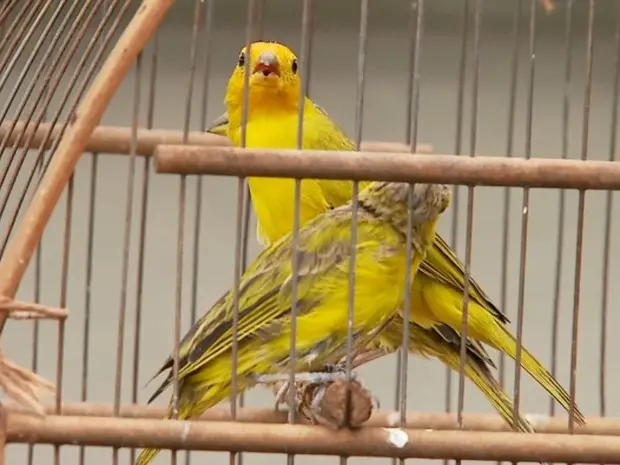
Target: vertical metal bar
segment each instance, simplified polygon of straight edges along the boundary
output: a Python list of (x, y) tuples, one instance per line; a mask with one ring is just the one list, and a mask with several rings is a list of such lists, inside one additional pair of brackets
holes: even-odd
[[(246, 270), (248, 262), (249, 241), (251, 236), (250, 221), (252, 212), (251, 201), (251, 197), (249, 185), (245, 183), (243, 219), (242, 228), (242, 237), (241, 266), (240, 273), (243, 274)], [(253, 22), (253, 30), (251, 31), (253, 35), (253, 41), (257, 41), (262, 38), (264, 27), (264, 0), (257, 0), (255, 7)], [(243, 391), (238, 397), (238, 404), (241, 409), (245, 406), (245, 394)], [(243, 454), (241, 451), (237, 457), (237, 465), (243, 465)]]
[[(348, 287), (347, 344), (345, 372), (348, 383), (350, 383), (352, 370), (354, 345), (355, 290), (357, 249), (358, 241), (358, 209), (359, 183), (354, 180), (352, 192), (352, 208), (349, 267), (348, 274)], [(368, 34), (369, 4), (368, 0), (360, 0), (360, 19), (358, 49), (355, 118), (355, 131), (354, 135), (355, 149), (360, 150), (363, 131), (364, 99)], [(351, 413), (351, 393), (348, 384), (345, 398), (345, 419), (349, 420)], [(346, 465), (348, 457), (340, 456), (340, 465)]]
[[(195, 189), (195, 209), (194, 238), (192, 268), (192, 293), (190, 309), (191, 324), (194, 324), (197, 319), (197, 307), (199, 264), (201, 236), (202, 200), (202, 177), (197, 175)], [(202, 91), (200, 122), (200, 127), (203, 132), (208, 128), (207, 113), (207, 107), (209, 91), (209, 83), (211, 56), (212, 26), (213, 8), (214, 0), (206, 0), (203, 29), (204, 31), (204, 37), (202, 41), (204, 44), (204, 69)], [(188, 457), (185, 464), (189, 464), (189, 452)]]
[[(61, 270), (60, 295), (60, 300), (59, 304), (60, 308), (66, 308), (68, 297), (69, 263), (70, 254), (72, 221), (74, 190), (74, 177), (72, 174), (67, 185), (66, 210), (65, 215), (64, 234)], [(60, 414), (62, 403), (62, 393), (64, 381), (64, 360), (65, 338), (65, 320), (60, 320), (58, 328), (58, 344), (57, 359), (55, 413)], [(54, 465), (60, 465), (60, 446), (54, 446), (53, 461)]]
[[(565, 233), (565, 227), (566, 194), (565, 189), (560, 189), (559, 203), (556, 260), (552, 322), (551, 355), (551, 374), (555, 377), (557, 373), (558, 359), (559, 325), (562, 275), (564, 266), (563, 261), (563, 256)], [(568, 158), (570, 113), (572, 62), (572, 15), (574, 0), (568, 0), (566, 8), (564, 48), (565, 60), (563, 91), (562, 118), (562, 138), (561, 155), (563, 159)], [(554, 399), (550, 397), (550, 415), (555, 415), (556, 404)]]
[[(172, 401), (172, 419), (179, 418), (179, 393), (180, 381), (178, 377), (179, 367), (181, 328), (181, 321), (183, 290), (183, 276), (185, 229), (185, 213), (187, 189), (185, 175), (181, 175), (179, 179), (179, 191), (177, 241), (177, 271), (175, 296), (175, 307), (173, 329), (173, 341), (174, 345), (173, 356), (173, 373), (174, 391)], [(195, 73), (196, 63), (197, 38), (199, 34), (202, 6), (201, 0), (196, 0), (194, 10), (194, 19), (192, 29), (192, 42), (190, 46), (190, 63), (187, 87), (188, 91), (186, 98), (183, 134), (183, 143), (187, 144), (191, 115), (191, 105), (193, 93), (193, 82)], [(175, 465), (177, 461), (177, 450), (171, 450), (171, 464)], [(190, 459), (186, 455), (186, 460)]]
[[(196, 69), (198, 42), (202, 20), (204, 5), (204, 0), (195, 0), (194, 19), (192, 29), (192, 39), (190, 47), (190, 61), (185, 109), (185, 114), (183, 130), (183, 143), (187, 145), (191, 119), (194, 81)], [(179, 221), (179, 247), (178, 251), (180, 267), (183, 261), (184, 228), (185, 214), (185, 201), (187, 194), (187, 183), (186, 176), (180, 175), (180, 193), (179, 208), (184, 210), (180, 212)], [(181, 295), (179, 295), (179, 304), (176, 309), (175, 316), (175, 356), (178, 357), (179, 343), (181, 336)], [(179, 288), (182, 294), (182, 271), (179, 269)], [(190, 450), (185, 455), (187, 464), (190, 460)], [(173, 457), (173, 463), (176, 463), (176, 451), (172, 451)], [(194, 250), (194, 256), (198, 255), (198, 251)]]
[[(37, 248), (35, 255), (34, 284), (34, 300), (37, 304), (41, 302), (42, 274), (42, 249), (44, 238), (43, 236)], [(38, 320), (33, 321), (33, 330), (32, 337), (33, 341), (32, 350), (33, 350), (31, 366), (33, 372), (37, 373), (39, 364), (39, 339), (40, 325)], [(27, 460), (29, 465), (32, 465), (34, 460), (34, 453), (35, 445), (31, 443), (28, 447)], [(37, 162), (39, 179), (43, 176), (43, 158)]]
[[(574, 413), (574, 402), (576, 395), (577, 367), (580, 303), (582, 264), (582, 253), (584, 229), (585, 205), (585, 190), (579, 189), (576, 249), (573, 308), (570, 377), (570, 387), (569, 391), (571, 402), (571, 407), (569, 411), (569, 430), (572, 435), (574, 431), (575, 422)], [(592, 80), (593, 56), (593, 40), (595, 5), (595, 0), (589, 0), (588, 7), (588, 21), (586, 55), (586, 79), (584, 93), (581, 160), (586, 160), (588, 156), (589, 128)]]
[[(142, 53), (138, 53), (136, 60), (134, 82), (134, 101), (132, 110), (131, 133), (128, 174), (126, 189), (126, 202), (123, 233), (123, 239), (120, 298), (117, 334), (116, 365), (114, 400), (114, 416), (118, 416), (120, 412), (120, 406), (122, 395), (122, 387), (125, 329), (127, 310), (127, 300), (129, 273), (129, 261), (131, 250), (131, 240), (133, 213), (133, 206), (135, 186), (136, 159), (137, 134), (140, 117), (142, 62)], [(112, 451), (112, 465), (117, 465), (119, 448), (115, 446)]]
[[(412, 141), (412, 134), (414, 106), (414, 85), (417, 63), (416, 59), (417, 41), (417, 28), (419, 12), (418, 4), (418, 0), (411, 0), (410, 8), (409, 27), (409, 61), (406, 92), (407, 96), (405, 132), (405, 138), (406, 144), (410, 146), (410, 149), (413, 153), (415, 145)], [(396, 360), (394, 402), (394, 410), (400, 409), (401, 389), (401, 381), (402, 351), (398, 350)], [(397, 460), (392, 457), (391, 464), (396, 464)], [(415, 125), (417, 129), (417, 121)]]
[[(410, 333), (411, 281), (411, 270), (408, 265), (405, 275), (405, 290), (403, 306), (404, 318), (402, 341), (400, 352), (400, 371), (399, 375), (400, 389), (399, 422), (402, 428), (406, 425), (408, 362), (408, 352)], [(411, 115), (410, 138), (411, 143), (410, 148), (412, 154), (415, 150), (418, 140), (419, 107), (420, 87), (420, 63), (421, 45), (423, 34), (425, 0), (417, 0), (416, 30), (413, 66), (414, 71), (412, 93), (413, 102)], [(412, 238), (413, 222), (412, 212), (413, 208), (413, 184), (409, 188), (408, 205), (406, 263), (411, 263), (413, 256)], [(400, 463), (405, 463), (401, 458)]]
[[(456, 156), (462, 154), (463, 125), (464, 119), (464, 106), (468, 52), (469, 24), (469, 20), (470, 0), (464, 0), (462, 4), (463, 12), (461, 35), (461, 45), (458, 72), (458, 85), (456, 115), (455, 152)], [(452, 247), (456, 252), (458, 244), (459, 223), (458, 219), (460, 200), (459, 196), (460, 190), (456, 185), (452, 201), (453, 214), (451, 236)], [(448, 412), (450, 411), (451, 397), (447, 395), (446, 399), (447, 403)], [(447, 371), (450, 385), (451, 383), (452, 371), (448, 367)]]
[[(98, 153), (92, 153), (91, 156), (88, 206), (87, 220), (88, 228), (87, 237), (86, 264), (84, 290), (84, 318), (83, 322), (81, 390), (80, 398), (83, 403), (88, 399), (88, 387), (91, 326), (92, 288), (93, 261), (97, 191), (98, 169)], [(80, 446), (78, 454), (78, 463), (82, 465), (85, 463), (85, 458), (86, 446)], [(107, 5), (105, 1), (101, 6), (101, 20), (104, 21), (105, 17), (105, 9)], [(102, 48), (106, 45), (102, 43)]]
[[(464, 284), (463, 309), (460, 348), (460, 359), (459, 376), (457, 418), (459, 428), (463, 428), (463, 417), (465, 382), (464, 371), (467, 358), (466, 346), (468, 329), (469, 295), (470, 277), (472, 250), (472, 243), (474, 212), (474, 186), (468, 186), (466, 233), (465, 270)], [(472, 96), (470, 146), (470, 157), (476, 157), (477, 141), (478, 103), (480, 62), (480, 41), (482, 22), (482, 12), (483, 4), (482, 0), (476, 0), (474, 4), (473, 63)]]
[[(517, 352), (515, 358), (514, 397), (513, 415), (515, 428), (517, 423), (521, 398), (521, 360), (523, 345), (523, 326), (525, 298), (525, 273), (527, 257), (527, 245), (529, 218), (530, 191), (527, 187), (523, 189), (521, 231), (521, 251), (519, 261), (519, 295), (517, 305)], [(526, 116), (525, 159), (529, 160), (532, 155), (532, 136), (534, 113), (534, 90), (536, 66), (536, 10), (537, 4), (536, 0), (530, 0), (529, 51), (530, 60), (527, 105)]]
[[(406, 427), (407, 405), (408, 357), (409, 353), (411, 298), (412, 269), (409, 265), (412, 261), (414, 252), (412, 239), (413, 227), (413, 183), (409, 187), (407, 202), (408, 206), (405, 260), (407, 266), (405, 273), (403, 308), (403, 330), (401, 346), (399, 352), (399, 357), (397, 383), (399, 387), (396, 395), (400, 394), (398, 409), (400, 427)], [(418, 131), (420, 76), (420, 56), (424, 19), (424, 0), (417, 0), (417, 4), (411, 6), (416, 10), (415, 27), (415, 43), (413, 51), (411, 86), (411, 104), (407, 106), (410, 112), (407, 117), (410, 123), (408, 137), (410, 144), (410, 152), (414, 154), (417, 143)], [(399, 464), (404, 465), (405, 459), (399, 459)]]
[[(235, 421), (237, 416), (238, 378), (238, 330), (239, 308), (239, 292), (242, 263), (244, 208), (246, 204), (245, 195), (248, 190), (246, 177), (238, 177), (237, 191), (236, 226), (234, 268), (233, 301), (232, 334), (232, 348), (231, 352), (232, 360), (231, 401), (231, 419)], [(259, 6), (259, 0), (248, 0), (248, 4), (246, 28), (246, 44), (245, 48), (246, 58), (244, 66), (242, 110), (240, 147), (245, 149), (247, 136), (247, 127), (249, 111), (249, 84), (251, 57), (251, 48), (256, 29), (255, 24), (257, 17), (256, 11)], [(237, 458), (237, 452), (231, 452), (229, 458), (230, 465), (234, 465)]]
[[(193, 240), (191, 294), (190, 313), (191, 326), (197, 321), (198, 298), (198, 290), (200, 258), (200, 250), (202, 235), (202, 230), (201, 225), (202, 221), (203, 205), (202, 199), (203, 195), (203, 180), (202, 176), (197, 176), (195, 186), (194, 234)], [(213, 0), (206, 0), (204, 8), (203, 23), (204, 36), (200, 43), (204, 44), (204, 69), (202, 91), (200, 123), (200, 127), (203, 132), (208, 128), (207, 115), (207, 110), (211, 52), (212, 32)], [(191, 452), (187, 451), (185, 458), (185, 464), (189, 465), (191, 461)], [(241, 453), (239, 456), (239, 463), (241, 463)]]
[[(607, 412), (606, 407), (606, 376), (608, 320), (610, 260), (611, 229), (613, 206), (613, 192), (608, 190), (606, 194), (605, 211), (605, 231), (603, 251), (603, 270), (601, 296), (601, 324), (600, 347), (600, 366), (599, 377), (600, 403), (599, 412), (601, 416), (606, 416)], [(608, 161), (616, 161), (617, 126), (618, 122), (618, 108), (620, 89), (620, 7), (616, 13), (618, 20), (615, 35), (615, 56), (612, 106), (611, 111), (611, 121), (609, 151)]]
[[(506, 157), (512, 157), (514, 150), (514, 137), (519, 60), (520, 45), (521, 39), (521, 21), (522, 17), (521, 0), (514, 0), (513, 39), (513, 45), (511, 67), (511, 77), (510, 82), (506, 148)], [(508, 293), (508, 268), (510, 241), (510, 220), (511, 188), (504, 188), (504, 196), (502, 230), (502, 249), (501, 272), (500, 297), (500, 307), (507, 315)], [(498, 371), (500, 386), (505, 387), (505, 355), (502, 351), (500, 354)], [(500, 460), (497, 464), (501, 464)]]
[[(458, 71), (458, 85), (456, 115), (456, 123), (455, 146), (454, 153), (458, 155), (462, 154), (462, 139), (464, 115), (464, 104), (468, 51), (469, 21), (470, 0), (464, 0), (462, 7), (461, 46)], [(450, 244), (456, 254), (458, 250), (460, 195), (460, 186), (454, 186), (454, 191), (452, 201), (452, 216), (451, 237)], [(449, 414), (452, 410), (453, 370), (446, 366), (445, 412)], [(444, 459), (443, 461), (444, 465), (448, 464), (450, 460)]]
[[(518, 293), (517, 316), (516, 345), (514, 388), (514, 401), (513, 414), (515, 427), (519, 415), (520, 403), (522, 343), (524, 314), (525, 282), (525, 273), (527, 256), (529, 213), (529, 188), (524, 188), (522, 200), (522, 215), (520, 261)], [(525, 159), (530, 159), (532, 142), (535, 75), (536, 31), (536, 22), (537, 0), (530, 0), (529, 42), (529, 53), (530, 59), (526, 119)]]
[[(184, 233), (185, 216), (186, 182), (185, 175), (180, 175), (179, 186), (178, 221), (177, 234), (176, 274), (175, 297), (175, 308), (173, 320), (173, 393), (171, 401), (172, 410), (171, 419), (179, 419), (179, 390), (180, 386), (178, 374), (179, 372), (179, 345), (181, 337), (181, 318), (183, 286), (183, 269)], [(171, 464), (176, 465), (177, 461), (177, 450), (171, 450)]]
[[(91, 153), (90, 174), (87, 221), (88, 227), (87, 238), (86, 261), (84, 292), (84, 311), (83, 330), (82, 353), (82, 368), (81, 393), (80, 398), (82, 402), (86, 402), (88, 395), (89, 361), (90, 349), (92, 297), (94, 240), (95, 232), (96, 203), (97, 193), (98, 167), (98, 153)], [(85, 446), (80, 446), (78, 464), (85, 464)]]
[[(406, 135), (406, 141), (409, 146), (410, 152), (414, 154), (417, 143), (419, 104), (419, 82), (420, 78), (419, 61), (422, 33), (424, 9), (424, 0), (412, 0), (411, 5), (410, 24), (409, 28), (410, 32), (409, 67), (407, 90)], [(400, 424), (403, 424), (403, 410), (406, 410), (407, 400), (408, 345), (409, 333), (410, 307), (411, 293), (406, 288), (404, 297), (410, 301), (403, 303), (404, 321), (402, 338), (403, 343), (397, 352), (394, 408), (399, 411)], [(408, 197), (408, 228), (410, 227), (412, 194), (413, 190), (411, 186)], [(413, 252), (409, 236), (406, 251), (407, 260), (410, 260)], [(405, 285), (409, 282), (410, 276), (406, 274)], [(395, 465), (397, 460), (393, 457), (390, 462)]]
[[(132, 403), (137, 403), (139, 387), (138, 383), (139, 377), (141, 342), (143, 300), (144, 280), (145, 250), (147, 226), (151, 158), (144, 156), (142, 178), (139, 235), (136, 280), (136, 310), (134, 318), (133, 358), (132, 371), (132, 390), (131, 395)], [(155, 93), (157, 78), (158, 46), (158, 35), (156, 31), (153, 37), (153, 45), (151, 55), (151, 64), (146, 121), (146, 129), (152, 129), (153, 125), (155, 98)], [(134, 463), (136, 450), (132, 447), (130, 451), (130, 463)]]
[[(291, 298), (292, 302), (291, 309), (291, 332), (289, 362), (289, 405), (295, 406), (295, 377), (297, 357), (296, 343), (297, 335), (297, 308), (299, 265), (299, 233), (300, 227), (301, 179), (296, 178), (295, 182), (292, 245), (292, 281)], [(299, 63), (301, 83), (298, 104), (296, 148), (301, 150), (304, 146), (303, 139), (305, 101), (308, 89), (309, 80), (308, 78), (309, 58), (311, 54), (310, 43), (310, 22), (313, 11), (313, 0), (303, 0), (301, 27), (301, 48), (299, 58)], [(288, 417), (288, 423), (293, 424), (295, 420), (295, 409), (290, 407)], [(293, 465), (295, 461), (295, 454), (287, 454), (287, 465)]]

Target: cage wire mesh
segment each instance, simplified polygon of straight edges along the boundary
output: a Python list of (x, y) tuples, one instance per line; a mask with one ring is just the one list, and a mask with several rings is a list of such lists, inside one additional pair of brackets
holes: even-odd
[[(338, 461), (427, 459), (620, 463), (618, 379), (612, 363), (619, 344), (612, 336), (617, 320), (618, 245), (613, 239), (619, 215), (612, 196), (620, 181), (615, 152), (620, 61), (620, 6), (614, 0), (505, 0), (342, 2), (255, 0), (175, 2), (6, 0), (0, 6), (0, 308), (11, 318), (43, 320), (8, 322), (3, 333), (3, 442), (0, 463), (134, 463), (141, 446), (219, 451), (163, 452), (152, 463), (237, 463)], [(511, 360), (490, 349), (497, 379), (537, 431), (553, 435), (509, 434), (510, 429), (475, 386), (432, 357), (427, 359), (400, 350), (356, 368), (348, 356), (345, 371), (355, 370), (365, 383), (351, 397), (369, 403), (371, 393), (381, 401), (365, 428), (353, 433), (321, 427), (283, 426), (293, 416), (274, 411), (274, 392), (260, 387), (244, 392), (238, 403), (207, 411), (205, 421), (182, 425), (162, 421), (166, 399), (145, 405), (155, 386), (143, 387), (189, 328), (238, 278), (263, 249), (255, 238), (256, 222), (243, 175), (326, 176), (457, 183), (449, 210), (442, 214), (437, 230), (498, 307), (509, 315), (511, 332), (546, 365), (587, 416), (587, 426), (579, 427), (528, 375), (522, 375)], [(321, 104), (363, 151), (348, 158), (321, 153), (281, 156), (268, 150), (238, 153), (225, 138), (204, 132), (222, 111), (227, 82), (242, 47), (257, 39), (281, 41), (298, 53), (302, 91)], [(49, 413), (44, 419), (32, 413), (39, 407)], [(459, 155), (409, 155), (410, 151)], [(311, 401), (316, 390), (302, 392)]]

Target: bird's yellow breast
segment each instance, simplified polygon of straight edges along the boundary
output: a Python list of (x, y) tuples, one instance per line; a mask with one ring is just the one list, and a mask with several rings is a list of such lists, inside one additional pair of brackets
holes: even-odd
[[(295, 180), (288, 178), (264, 178), (250, 177), (248, 180), (254, 209), (259, 223), (259, 239), (264, 243), (272, 243), (293, 229), (295, 188)], [(277, 113), (263, 116), (256, 115), (248, 122), (246, 132), (246, 146), (251, 148), (294, 149), (297, 144), (297, 114)], [(300, 208), (300, 225), (304, 224), (317, 215), (330, 208), (317, 181), (308, 179), (302, 181), (302, 188)], [(239, 146), (241, 142), (241, 128), (229, 132), (229, 137), (234, 145)], [(312, 139), (313, 122), (309, 122), (304, 135), (304, 144)]]

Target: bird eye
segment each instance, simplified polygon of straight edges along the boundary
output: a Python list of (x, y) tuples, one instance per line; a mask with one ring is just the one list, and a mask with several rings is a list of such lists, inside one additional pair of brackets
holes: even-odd
[(239, 57), (238, 60), (238, 65), (239, 67), (243, 67), (245, 63), (245, 54), (242, 52)]
[(293, 73), (297, 73), (298, 67), (298, 62), (295, 58), (292, 63), (292, 71)]

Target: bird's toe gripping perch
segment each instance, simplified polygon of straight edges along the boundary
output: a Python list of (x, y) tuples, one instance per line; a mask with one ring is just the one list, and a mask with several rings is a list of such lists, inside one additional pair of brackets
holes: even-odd
[(330, 366), (319, 372), (308, 372), (296, 374), (295, 378), (294, 405), (290, 405), (290, 386), (288, 374), (281, 374), (257, 376), (254, 380), (259, 384), (269, 384), (274, 386), (273, 391), (276, 397), (275, 404), (277, 410), (281, 404), (286, 404), (303, 418), (312, 424), (319, 424), (333, 428), (349, 427), (354, 428), (360, 426), (369, 419), (373, 409), (378, 408), (379, 402), (363, 385), (362, 381), (356, 373), (351, 373), (351, 382), (347, 381), (346, 372), (339, 366)]

